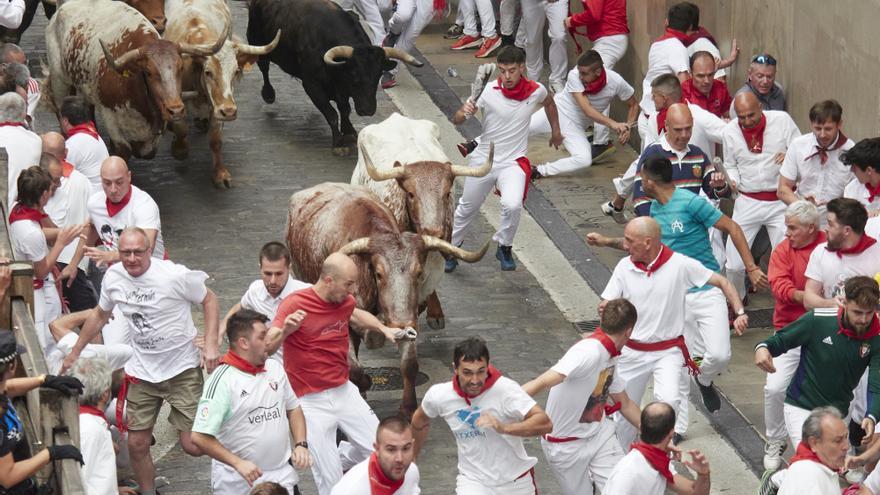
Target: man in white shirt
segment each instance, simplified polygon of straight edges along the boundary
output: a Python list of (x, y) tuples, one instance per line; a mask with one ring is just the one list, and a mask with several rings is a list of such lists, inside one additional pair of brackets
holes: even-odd
[(662, 74), (675, 74), (682, 83), (690, 78), (689, 55), (684, 44), (693, 32), (693, 26), (699, 22), (699, 11), (696, 6), (688, 2), (681, 2), (669, 8), (666, 20), (666, 29), (664, 35), (653, 42), (648, 53), (648, 65), (642, 85), (643, 92), (640, 105), (644, 113), (639, 120), (646, 119), (645, 115), (656, 111), (652, 98), (651, 83)]
[(836, 100), (826, 100), (813, 105), (809, 114), (812, 131), (797, 138), (790, 145), (781, 168), (777, 192), (778, 198), (787, 205), (801, 199), (809, 201), (818, 207), (824, 224), (825, 208), (828, 202), (844, 195), (845, 186), (855, 178), (850, 167), (841, 162), (841, 156), (854, 146), (854, 142), (846, 137), (842, 130), (842, 108)]
[(10, 211), (17, 198), (17, 179), (20, 172), (29, 167), (38, 165), (42, 151), (42, 142), (39, 136), (26, 128), (26, 106), (24, 100), (16, 93), (11, 93), (0, 94), (0, 148), (5, 148), (8, 158), (7, 182), (8, 192), (6, 207), (6, 211)]
[[(593, 483), (601, 492), (611, 471), (624, 455), (616, 436), (613, 422), (606, 417), (614, 409), (619, 409), (625, 418), (638, 429), (640, 412), (639, 405), (628, 398), (624, 391), (624, 384), (615, 372), (617, 357), (632, 333), (637, 317), (635, 306), (625, 299), (615, 299), (607, 303), (602, 314), (600, 328), (571, 347), (556, 365), (522, 387), (532, 397), (550, 387), (547, 405), (547, 413), (553, 424), (553, 432), (542, 437), (542, 449), (565, 495), (592, 495)], [(608, 404), (609, 397), (614, 404)]]
[[(647, 405), (642, 412), (640, 422), (640, 441), (633, 444), (632, 448), (614, 468), (602, 492), (603, 495), (663, 495), (669, 490), (680, 495), (708, 495), (710, 491), (710, 470), (708, 461), (698, 449), (689, 451), (690, 461), (683, 460), (683, 455), (679, 452), (673, 452), (670, 447), (676, 421), (674, 409), (668, 404), (661, 402), (654, 402)], [(693, 481), (673, 471), (670, 463), (673, 459), (681, 461), (698, 475)]]
[(456, 344), (453, 355), (454, 374), (451, 381), (432, 386), (426, 393), (419, 408), (415, 412), (412, 423), (415, 436), (415, 454), (417, 458), (427, 439), (430, 420), (439, 416), (446, 421), (456, 439), (458, 454), (458, 472), (455, 495), (532, 495), (536, 493), (534, 471), (537, 459), (526, 454), (522, 438), (551, 433), (552, 424), (548, 416), (516, 382), (502, 375), (489, 361), (489, 352), (484, 340), (472, 337)]
[(0, 4), (0, 26), (10, 29), (16, 29), (21, 25), (26, 7), (24, 0), (9, 0), (4, 3)]
[(875, 217), (880, 209), (880, 172), (880, 137), (863, 139), (841, 156), (841, 160), (849, 167), (856, 178), (845, 187), (843, 197), (856, 199), (866, 207), (871, 215)]
[(102, 184), (100, 174), (103, 162), (109, 157), (107, 146), (98, 133), (94, 123), (91, 119), (91, 114), (88, 105), (81, 96), (70, 96), (64, 98), (59, 112), (60, 116), (59, 121), (62, 133), (67, 136), (67, 159), (74, 167), (88, 178), (92, 186), (92, 192), (100, 192)]
[(330, 495), (374, 495), (378, 494), (397, 495), (417, 495), (421, 493), (419, 486), (419, 470), (413, 461), (415, 452), (413, 429), (408, 420), (399, 416), (391, 416), (381, 420), (377, 429), (373, 453), (370, 458), (352, 467), (333, 488)]
[[(547, 176), (573, 172), (590, 166), (592, 162), (592, 148), (587, 138), (586, 129), (595, 122), (603, 124), (618, 133), (618, 142), (622, 145), (628, 141), (631, 127), (635, 125), (639, 109), (633, 88), (617, 73), (603, 66), (603, 61), (599, 53), (593, 50), (589, 50), (578, 58), (577, 66), (569, 71), (563, 91), (556, 91), (554, 98), (558, 111), (560, 130), (563, 135), (563, 144), (571, 156), (533, 167), (531, 178), (535, 179)], [(529, 134), (547, 134), (551, 132), (551, 127), (545, 111), (540, 110), (531, 116)], [(605, 115), (615, 97), (628, 105), (628, 113), (626, 123), (619, 123)]]
[[(302, 409), (287, 379), (282, 364), (267, 358), (267, 316), (247, 309), (238, 311), (229, 318), (227, 332), (229, 349), (206, 384), (198, 405), (198, 413), (192, 428), (192, 442), (212, 459), (212, 492), (216, 495), (237, 495), (245, 493), (255, 484), (267, 481), (278, 482), (292, 495), (299, 479), (291, 464), (300, 469), (306, 469), (311, 463), (306, 434), (306, 424)], [(296, 444), (292, 450), (290, 445), (291, 436)]]
[[(110, 318), (116, 306), (130, 335), (134, 354), (125, 366), (125, 392), (118, 400), (124, 404), (127, 417), (128, 445), (133, 470), (142, 495), (155, 495), (155, 471), (150, 451), (153, 429), (161, 407), (165, 401), (170, 405), (169, 423), (177, 430), (180, 443), (186, 453), (195, 456), (204, 454), (191, 440), (191, 430), (203, 386), (202, 365), (211, 373), (218, 363), (217, 325), (219, 320), (217, 297), (204, 285), (208, 275), (165, 260), (152, 259), (149, 235), (141, 228), (129, 227), (122, 232), (118, 242), (120, 262), (112, 265), (105, 275), (98, 304), (82, 329), (76, 344), (63, 362), (62, 372), (74, 365), (85, 346), (95, 338)], [(194, 342), (197, 331), (193, 322), (191, 307), (194, 303), (203, 306), (205, 326), (205, 351), (200, 353)], [(121, 416), (121, 403), (117, 408), (117, 424), (124, 425)]]
[[(490, 159), (493, 164), (491, 171), (483, 177), (467, 177), (455, 211), (451, 242), (459, 247), (463, 241), (465, 231), (476, 216), (482, 203), (493, 188), (497, 188), (501, 196), (501, 216), (499, 229), (492, 238), (498, 243), (496, 256), (505, 272), (517, 269), (511, 250), (531, 174), (531, 165), (526, 156), (531, 115), (542, 105), (545, 109), (552, 132), (550, 143), (556, 147), (564, 141), (560, 131), (557, 109), (553, 99), (541, 84), (524, 78), (525, 54), (522, 49), (514, 46), (506, 46), (498, 53), (497, 66), (500, 76), (496, 83), (489, 83), (476, 102), (467, 101), (453, 116), (453, 124), (459, 125), (475, 114), (478, 108), (483, 111), (483, 130), (478, 147), (470, 156), (470, 166), (478, 166)], [(446, 261), (445, 272), (454, 271), (458, 262), (454, 258)]]
[(784, 478), (776, 495), (823, 495), (840, 493), (840, 489), (838, 472), (843, 468), (847, 452), (850, 446), (847, 427), (837, 409), (831, 406), (814, 409), (804, 423), (802, 440), (797, 447), (795, 456), (791, 459), (789, 468), (783, 472)]
[[(778, 198), (779, 169), (791, 144), (801, 134), (796, 125), (787, 113), (779, 111), (763, 111), (757, 97), (751, 92), (738, 94), (734, 100), (734, 110), (738, 119), (728, 123), (724, 130), (724, 165), (732, 184), (741, 193), (735, 204), (732, 220), (740, 225), (751, 247), (761, 227), (766, 227), (772, 248), (781, 242), (785, 235), (784, 212), (787, 205)], [(728, 241), (726, 253), (726, 268), (728, 277), (737, 289), (740, 298), (745, 297), (745, 266), (735, 247)]]

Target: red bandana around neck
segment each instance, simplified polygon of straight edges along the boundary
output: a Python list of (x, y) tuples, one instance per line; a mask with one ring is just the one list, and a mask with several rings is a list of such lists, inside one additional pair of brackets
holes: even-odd
[(246, 373), (254, 375), (267, 371), (264, 366), (257, 367), (245, 359), (230, 350), (220, 358), (220, 363), (226, 364)]
[(865, 182), (865, 186), (868, 192), (868, 199), (869, 203), (873, 202), (876, 196), (880, 195), (880, 183), (878, 186), (874, 187), (871, 186), (870, 182)]
[(667, 27), (663, 35), (654, 41), (657, 42), (663, 41), (665, 40), (675, 38), (679, 40), (684, 44), (687, 44), (690, 37), (686, 33)]
[(478, 394), (472, 396), (465, 393), (460, 387), (458, 377), (453, 375), (452, 380), (453, 388), (457, 395), (463, 398), (469, 406), (471, 403), (470, 399), (474, 399), (490, 389), (498, 380), (501, 376), (501, 372), (492, 365), (490, 363), (487, 370), (487, 378), (481, 390)]
[(748, 148), (750, 152), (757, 154), (761, 153), (763, 148), (764, 134), (766, 127), (766, 116), (762, 113), (761, 119), (758, 124), (751, 128), (743, 128), (740, 124), (740, 128)]
[(96, 416), (100, 418), (106, 422), (106, 418), (104, 414), (101, 410), (96, 407), (87, 405), (79, 405), (79, 414), (86, 414)]
[(856, 244), (850, 248), (840, 249), (833, 249), (826, 245), (826, 250), (835, 253), (839, 259), (843, 257), (843, 255), (860, 254), (877, 242), (875, 239), (864, 233)]
[(610, 337), (599, 327), (589, 336), (587, 338), (595, 339), (599, 341), (609, 353), (612, 358), (620, 355), (620, 351)]
[(86, 122), (88, 123), (81, 124), (74, 126), (68, 131), (67, 135), (68, 139), (76, 134), (83, 133), (88, 135), (97, 140), (99, 139), (99, 135), (93, 122)]
[(802, 440), (798, 445), (794, 456), (790, 459), (789, 464), (790, 466), (799, 461), (812, 461), (826, 466), (836, 472), (837, 470), (831, 468), (821, 461), (815, 452), (811, 450), (807, 444)]
[(836, 150), (842, 147), (846, 143), (848, 139), (841, 130), (839, 131), (837, 140), (831, 145), (827, 147), (824, 147), (818, 144), (815, 145), (816, 151), (804, 159), (808, 160), (816, 156), (819, 156), (821, 165), (825, 165), (828, 160), (828, 152)]
[(369, 459), (368, 467), (368, 471), (371, 495), (391, 495), (399, 489), (404, 482), (404, 479), (396, 481), (392, 480), (385, 475), (378, 460), (377, 452), (373, 452)]
[(38, 210), (24, 205), (20, 203), (17, 203), (12, 209), (9, 215), (9, 220), (10, 224), (21, 220), (30, 220), (40, 224), (43, 219), (49, 216)]
[(537, 82), (530, 80), (523, 76), (514, 88), (510, 89), (505, 88), (500, 77), (497, 81), (497, 85), (493, 89), (500, 89), (504, 97), (518, 101), (523, 101), (529, 97), (539, 86)]
[(26, 125), (22, 122), (4, 121), (5, 122), (0, 122), (0, 127), (4, 127), (8, 126), (13, 127), (23, 127)]
[(114, 203), (110, 201), (109, 197), (105, 197), (105, 203), (108, 214), (111, 217), (113, 217), (121, 211), (129, 202), (131, 198), (133, 189), (130, 184), (128, 191), (119, 203)]
[(599, 77), (595, 80), (587, 85), (584, 92), (585, 95), (593, 95), (597, 93), (603, 89), (607, 84), (607, 74), (605, 69), (603, 65)]
[(647, 264), (630, 259), (637, 268), (646, 272), (648, 277), (653, 273), (659, 270), (673, 255), (673, 251), (662, 243), (661, 245), (661, 249), (656, 259), (652, 263)]
[(670, 485), (674, 484), (674, 478), (669, 468), (670, 460), (668, 452), (654, 446), (641, 441), (638, 441), (631, 444), (631, 449), (639, 451), (653, 468), (663, 476)]
[(658, 131), (658, 135), (665, 132), (665, 127), (668, 108), (657, 111), (656, 118), (657, 127)]
[(698, 30), (687, 37), (687, 40), (683, 42), (685, 46), (689, 46), (701, 38), (706, 38), (710, 42), (717, 47), (718, 45), (711, 33), (702, 26), (699, 26)]
[(67, 161), (63, 159), (62, 164), (62, 176), (66, 178), (69, 178), (72, 174), (75, 169), (75, 167)]
[(845, 312), (842, 307), (838, 312), (838, 317), (839, 327), (838, 334), (842, 334), (851, 339), (860, 341), (864, 341), (880, 335), (880, 320), (879, 322), (876, 312), (874, 315), (867, 331), (861, 335), (856, 334), (852, 329), (848, 328), (844, 325), (844, 318)]

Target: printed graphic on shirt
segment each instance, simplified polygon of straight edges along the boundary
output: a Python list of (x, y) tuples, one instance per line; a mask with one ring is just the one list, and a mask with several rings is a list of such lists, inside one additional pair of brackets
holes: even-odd
[(481, 415), (480, 407), (474, 407), (471, 409), (460, 409), (455, 412), (455, 417), (461, 422), (461, 427), (456, 429), (455, 434), (457, 438), (461, 440), (479, 437), (485, 437), (486, 433), (481, 430), (476, 424), (476, 422)]
[(118, 245), (118, 241), (123, 229), (115, 229), (109, 224), (103, 224), (99, 230), (99, 235), (104, 246), (110, 248), (114, 248)]
[(602, 420), (604, 416), (604, 408), (609, 396), (609, 392), (614, 376), (614, 367), (612, 366), (600, 372), (596, 386), (588, 400), (579, 421), (581, 423), (589, 423), (598, 422)]
[(249, 424), (260, 424), (283, 419), (284, 417), (278, 402), (276, 402), (270, 406), (259, 406), (249, 411), (246, 415)]

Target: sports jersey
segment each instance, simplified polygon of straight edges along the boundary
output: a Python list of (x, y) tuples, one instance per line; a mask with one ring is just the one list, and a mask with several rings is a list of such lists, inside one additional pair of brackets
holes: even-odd
[[(333, 488), (330, 495), (374, 495), (371, 491), (369, 468), (370, 458), (359, 463), (349, 470)], [(419, 470), (414, 462), (409, 465), (404, 477), (403, 485), (390, 495), (419, 495), (421, 492), (419, 487), (420, 475)]]
[[(305, 288), (311, 287), (311, 284), (299, 281), (289, 275), (286, 283), (277, 297), (273, 297), (268, 291), (262, 280), (257, 280), (252, 283), (242, 297), (240, 303), (242, 308), (256, 311), (272, 319), (274, 318), (282, 300), (292, 293)], [(271, 357), (283, 365), (283, 345)]]
[(670, 38), (653, 42), (648, 53), (648, 67), (643, 82), (643, 95), (640, 106), (645, 113), (650, 113), (656, 111), (652, 98), (652, 90), (651, 83), (661, 75), (670, 73), (676, 75), (682, 72), (689, 72), (690, 68), (688, 50), (678, 38)]
[(697, 260), (705, 267), (713, 271), (718, 272), (720, 268), (717, 260), (713, 254), (708, 233), (709, 229), (716, 224), (723, 214), (708, 201), (689, 190), (676, 188), (667, 203), (663, 204), (656, 200), (652, 200), (650, 204), (650, 216), (660, 225), (662, 242), (674, 251)]
[(119, 236), (126, 227), (138, 227), (142, 229), (149, 229), (158, 231), (152, 254), (154, 258), (163, 259), (165, 256), (164, 243), (161, 231), (161, 225), (159, 209), (155, 201), (147, 193), (131, 184), (131, 194), (127, 204), (114, 215), (110, 216), (106, 205), (107, 197), (103, 190), (94, 193), (89, 197), (88, 208), (92, 223), (103, 245), (113, 250), (117, 250)]
[(467, 401), (456, 392), (451, 381), (434, 385), (426, 392), (420, 407), (429, 418), (442, 417), (447, 423), (456, 439), (458, 454), (458, 468), (460, 475), (487, 486), (496, 486), (511, 482), (530, 470), (537, 462), (536, 458), (528, 456), (524, 448), (522, 438), (501, 434), (490, 428), (486, 429), (477, 426), (476, 422), (484, 411), (490, 413), (503, 423), (521, 422), (527, 413), (536, 405), (535, 401), (522, 390), (518, 383), (502, 375), (494, 385), (479, 395)]
[(496, 81), (488, 84), (477, 101), (476, 107), (482, 110), (482, 124), (483, 132), (480, 138), (480, 143), (472, 154), (472, 161), (477, 160), (482, 161), (488, 157), (489, 144), (494, 141), (494, 162), (495, 166), (515, 165), (517, 159), (526, 155), (528, 145), (529, 123), (532, 115), (542, 104), (547, 95), (547, 90), (539, 82), (537, 89), (523, 101), (518, 101), (504, 96)]
[(339, 386), (348, 381), (349, 373), (348, 353), (349, 349), (349, 321), (356, 305), (355, 298), (349, 294), (341, 304), (331, 304), (320, 298), (313, 288), (307, 288), (287, 296), (280, 304), (271, 326), (283, 329), (285, 318), (300, 308), (307, 313), (298, 330), (289, 335), (284, 341), (284, 366), (294, 390), (299, 397)]
[(83, 413), (82, 408), (79, 416), (80, 436), (80, 449), (85, 461), (81, 468), (83, 487), (88, 495), (118, 495), (116, 458), (111, 435), (107, 421), (95, 407), (95, 414)]
[(100, 174), (101, 164), (109, 155), (106, 145), (100, 136), (96, 139), (92, 136), (86, 133), (77, 133), (67, 138), (66, 143), (67, 152), (66, 160), (75, 166), (75, 168), (88, 178), (92, 187), (92, 192), (96, 193), (102, 190)]
[(642, 190), (640, 172), (645, 162), (649, 159), (656, 156), (668, 158), (672, 163), (672, 180), (676, 187), (686, 189), (698, 195), (701, 190), (710, 198), (717, 198), (717, 194), (709, 184), (714, 167), (704, 152), (696, 146), (689, 144), (686, 150), (681, 151), (673, 150), (664, 135), (658, 143), (649, 146), (642, 152), (637, 163), (633, 187), (633, 208), (637, 216), (649, 216), (651, 199)]
[[(68, 176), (62, 176), (61, 183), (47, 203), (44, 209), (56, 226), (63, 227), (85, 223), (90, 219), (87, 206), (91, 191), (91, 186), (87, 178), (77, 170), (72, 170)], [(58, 262), (69, 264), (77, 250), (78, 242), (73, 242), (64, 247), (57, 259)], [(84, 256), (79, 265), (80, 269), (86, 270), (88, 266), (88, 259)]]
[(754, 193), (768, 191), (777, 191), (780, 167), (775, 161), (775, 156), (779, 153), (785, 154), (791, 144), (801, 133), (792, 119), (787, 113), (780, 111), (764, 111), (763, 114), (766, 119), (766, 125), (763, 135), (763, 145), (760, 153), (753, 153), (747, 144), (737, 119), (731, 120), (724, 129), (723, 142), (725, 168), (731, 180), (735, 181), (740, 192)]
[(197, 333), (192, 317), (191, 305), (202, 303), (208, 293), (205, 284), (208, 275), (202, 271), (192, 270), (170, 261), (153, 259), (147, 271), (138, 277), (130, 276), (121, 263), (114, 264), (107, 271), (104, 277), (98, 304), (103, 311), (109, 312), (119, 306), (127, 325), (134, 354), (124, 367), (127, 374), (152, 383), (157, 383), (171, 378), (186, 370), (200, 366), (200, 354), (193, 341)]
[(654, 468), (648, 462), (642, 453), (636, 450), (630, 450), (618, 463), (614, 468), (609, 478), (606, 482), (602, 495), (662, 495), (666, 493), (667, 483), (665, 478)]
[(800, 318), (757, 345), (756, 349), (765, 346), (772, 356), (776, 357), (791, 349), (801, 348), (800, 365), (787, 390), (785, 403), (809, 411), (822, 406), (834, 406), (845, 416), (853, 399), (853, 392), (867, 368), (868, 372), (868, 414), (876, 420), (880, 417), (880, 347), (880, 324), (875, 314), (867, 333), (877, 335), (863, 340), (852, 338), (843, 333), (843, 309), (831, 308), (819, 308), (807, 312)]
[(847, 279), (856, 276), (864, 276), (873, 277), (880, 272), (880, 243), (875, 243), (858, 253), (838, 255), (838, 252), (828, 250), (827, 241), (815, 247), (811, 254), (805, 273), (806, 277), (823, 284), (823, 297), (832, 298), (840, 294)]
[(789, 146), (785, 159), (780, 170), (780, 175), (796, 183), (797, 194), (802, 197), (813, 196), (818, 203), (826, 203), (833, 199), (843, 196), (845, 187), (854, 177), (850, 167), (840, 161), (841, 154), (854, 146), (854, 142), (849, 139), (839, 148), (827, 151), (827, 161), (823, 164), (820, 156), (816, 153), (818, 145), (815, 135), (811, 132), (795, 138)]
[[(554, 95), (554, 100), (561, 115), (584, 129), (593, 122), (583, 112), (574, 97), (573, 93), (584, 93), (585, 88), (580, 78), (578, 68), (576, 66), (568, 72), (565, 90)], [(595, 110), (601, 113), (606, 111), (610, 107), (612, 100), (616, 97), (623, 101), (627, 100), (633, 96), (634, 90), (619, 74), (606, 68), (606, 85), (595, 94), (585, 95)]]
[(21, 125), (7, 123), (0, 126), (0, 148), (5, 148), (8, 156), (7, 185), (8, 194), (6, 206), (7, 214), (17, 199), (17, 180), (20, 172), (32, 166), (39, 165), (42, 151), (42, 141), (40, 136), (28, 130)]

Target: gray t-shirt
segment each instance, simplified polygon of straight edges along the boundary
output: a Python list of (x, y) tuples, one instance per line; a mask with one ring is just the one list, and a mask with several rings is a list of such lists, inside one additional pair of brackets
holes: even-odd
[[(762, 95), (747, 82), (738, 90), (734, 96), (749, 91), (753, 92), (761, 103), (764, 110), (773, 110), (786, 111), (786, 101), (783, 88), (778, 83), (774, 83), (774, 85), (770, 92), (766, 95)], [(732, 103), (730, 112), (731, 116), (736, 115), (733, 109), (733, 105)]]

